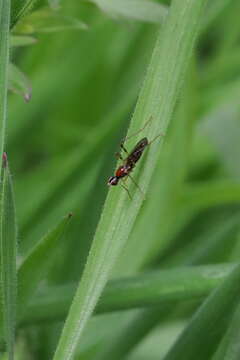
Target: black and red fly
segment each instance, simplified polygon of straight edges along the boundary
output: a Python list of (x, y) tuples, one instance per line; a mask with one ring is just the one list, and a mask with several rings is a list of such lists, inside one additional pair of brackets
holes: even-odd
[[(125, 141), (141, 132), (147, 126), (151, 119), (144, 125), (145, 126), (134, 134), (126, 138), (121, 142), (120, 147), (127, 155), (126, 159), (122, 157), (121, 153), (116, 153), (117, 157), (123, 161), (123, 164), (118, 167), (115, 173), (115, 175), (110, 177), (108, 181), (108, 186), (114, 186), (118, 185), (119, 181), (123, 179), (124, 181), (128, 176), (135, 185), (141, 192), (144, 196), (144, 194), (139, 186), (135, 181), (130, 174), (134, 168), (141, 157), (145, 149), (154, 141), (160, 136), (164, 136), (161, 134), (157, 135), (154, 139), (149, 142), (147, 137), (142, 138), (135, 146), (131, 152), (129, 153), (124, 145)], [(129, 191), (121, 182), (121, 185), (127, 192), (130, 198), (131, 198)]]

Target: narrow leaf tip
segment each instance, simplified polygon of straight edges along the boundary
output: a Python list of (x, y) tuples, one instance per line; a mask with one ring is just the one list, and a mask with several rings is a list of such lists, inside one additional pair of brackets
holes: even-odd
[(6, 168), (7, 166), (7, 153), (5, 152), (3, 152), (2, 159), (3, 164), (3, 168)]
[(25, 93), (24, 95), (24, 99), (27, 103), (28, 102), (31, 100), (31, 93)]

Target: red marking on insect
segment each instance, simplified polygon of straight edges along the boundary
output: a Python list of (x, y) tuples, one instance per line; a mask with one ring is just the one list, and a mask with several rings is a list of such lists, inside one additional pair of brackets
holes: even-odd
[[(117, 153), (118, 157), (122, 160), (123, 160), (123, 164), (116, 169), (115, 175), (110, 177), (108, 181), (108, 185), (110, 186), (114, 186), (118, 185), (119, 181), (120, 180), (124, 178), (129, 177), (143, 194), (144, 195), (143, 191), (141, 189), (135, 181), (131, 176), (130, 174), (134, 168), (141, 157), (145, 149), (154, 141), (160, 136), (163, 136), (163, 134), (158, 134), (154, 139), (149, 142), (147, 138), (145, 137), (140, 140), (135, 146), (131, 152), (129, 154), (128, 152), (124, 145), (124, 141), (128, 139), (129, 139), (129, 137), (122, 141), (120, 145), (121, 149), (127, 154), (127, 156), (124, 160), (120, 153)], [(144, 129), (151, 119), (144, 125), (145, 126), (136, 133), (130, 136), (131, 137), (135, 135)], [(127, 191), (130, 198), (131, 198), (130, 194), (127, 188), (122, 184), (120, 185)]]
[(121, 166), (117, 169), (116, 173), (116, 177), (119, 178), (124, 177), (126, 174), (126, 166)]

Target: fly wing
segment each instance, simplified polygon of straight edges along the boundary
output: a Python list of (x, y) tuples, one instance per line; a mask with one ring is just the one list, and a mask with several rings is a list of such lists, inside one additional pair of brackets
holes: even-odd
[(144, 148), (148, 145), (148, 140), (145, 136), (145, 138), (143, 138), (137, 143), (133, 149), (130, 154), (130, 156), (136, 152), (136, 151), (138, 152), (139, 151), (143, 152)]
[(145, 137), (138, 142), (130, 153), (127, 159), (126, 158), (126, 163), (128, 163), (132, 165), (136, 163), (138, 161), (147, 145), (148, 145), (148, 141), (146, 137)]

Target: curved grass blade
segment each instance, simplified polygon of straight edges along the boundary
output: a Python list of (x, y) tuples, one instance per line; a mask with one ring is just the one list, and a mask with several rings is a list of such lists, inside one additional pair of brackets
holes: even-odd
[(70, 214), (62, 219), (59, 224), (44, 237), (40, 241), (33, 249), (23, 262), (20, 267), (18, 273), (18, 282), (19, 286), (18, 299), (18, 308), (19, 314), (18, 319), (22, 317), (27, 306), (38, 287), (39, 283), (44, 277), (47, 273), (49, 268), (53, 261), (56, 252), (63, 234), (65, 230), (68, 223), (72, 216), (72, 214)]
[(2, 316), (3, 314), (3, 322), (4, 336), (7, 344), (8, 360), (14, 360), (14, 355), (15, 327), (16, 321), (16, 307), (17, 285), (16, 255), (17, 253), (17, 230), (15, 216), (15, 208), (11, 176), (9, 170), (6, 154), (4, 152), (3, 160), (3, 164), (1, 188), (1, 210), (0, 219), (1, 223), (0, 244), (1, 284), (1, 291), (3, 303)]
[(9, 39), (10, 9), (10, 0), (0, 0), (0, 172), (2, 168), (2, 155), (4, 150), (6, 121), (7, 103), (8, 78), (9, 51)]
[(206, 300), (195, 314), (187, 327), (183, 332), (175, 344), (171, 349), (164, 359), (165, 360), (181, 360), (197, 358), (208, 359), (213, 353), (226, 328), (239, 301), (240, 281), (240, 265), (237, 265), (228, 277), (224, 281)]
[(240, 343), (239, 339), (240, 329), (240, 305), (238, 305), (237, 309), (233, 315), (232, 321), (225, 335), (222, 340), (216, 353), (213, 357), (212, 360), (237, 360), (239, 359), (240, 349)]
[[(126, 309), (132, 309), (138, 307), (147, 307), (160, 304), (164, 305), (182, 300), (199, 299), (207, 295), (221, 283), (229, 274), (235, 265), (231, 264), (222, 264), (218, 265), (213, 265), (186, 267), (144, 273), (138, 276), (109, 281), (96, 308), (97, 313), (111, 312)], [(33, 324), (37, 322), (50, 321), (62, 321), (66, 314), (70, 304), (76, 288), (75, 284), (73, 285), (65, 285), (53, 287), (48, 287), (37, 294), (28, 307), (28, 311), (22, 321), (21, 324)]]
[(20, 1), (16, 0), (12, 0), (11, 5), (11, 20), (10, 24), (11, 30), (15, 25), (15, 24), (31, 10), (38, 1), (39, 0), (26, 0)]
[[(189, 63), (191, 54), (196, 38), (199, 22), (205, 1), (181, 1), (175, 0), (172, 4), (169, 15), (159, 36), (156, 44), (143, 88), (140, 95), (130, 130), (132, 134), (142, 127), (146, 121), (152, 117), (152, 121), (146, 132), (149, 139), (153, 139), (156, 134), (165, 133), (170, 122), (187, 67)], [(118, 256), (127, 240), (143, 201), (142, 196), (138, 193), (133, 196), (133, 200), (129, 201), (126, 193), (120, 190), (112, 189), (109, 193), (96, 233), (84, 272), (73, 302), (54, 356), (54, 360), (68, 360), (72, 359), (83, 331), (94, 309)], [(145, 193), (148, 187), (160, 154), (160, 146), (156, 141), (149, 149), (139, 184)], [(129, 187), (131, 192), (134, 187)]]

